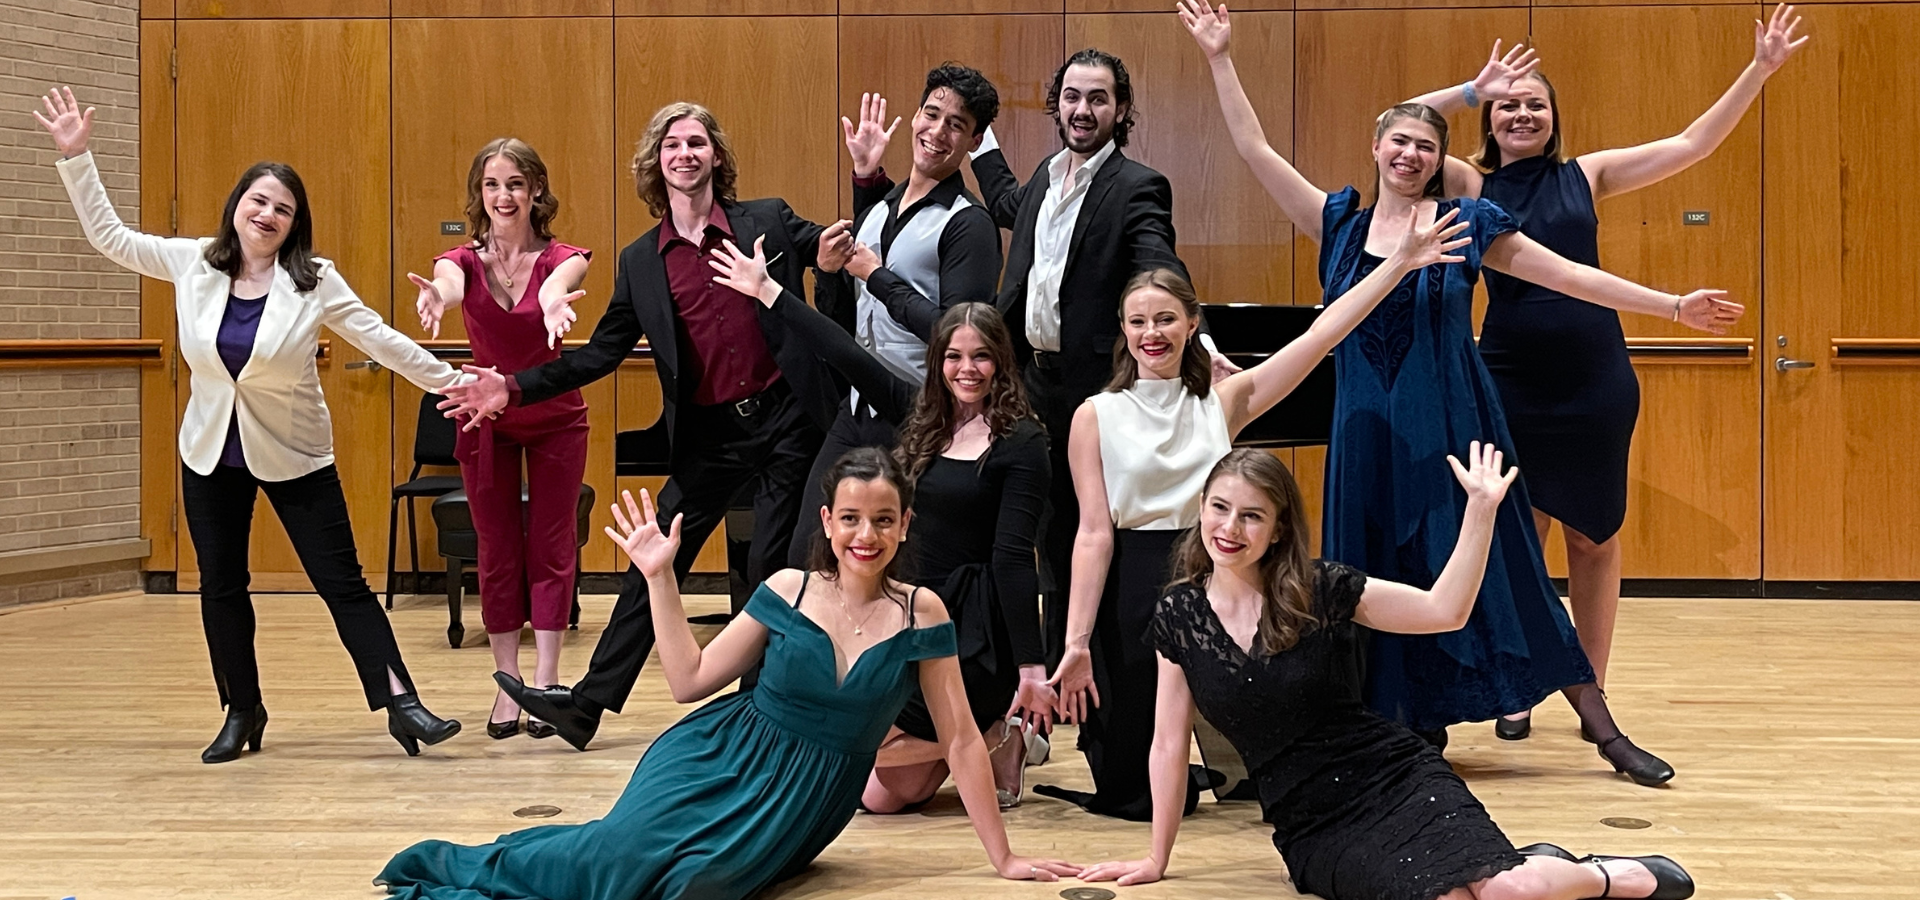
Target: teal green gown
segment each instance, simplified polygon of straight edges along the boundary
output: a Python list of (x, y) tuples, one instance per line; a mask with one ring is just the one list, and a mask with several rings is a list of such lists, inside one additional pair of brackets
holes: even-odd
[(374, 880), (396, 897), (414, 900), (639, 900), (643, 898), (742, 899), (801, 871), (844, 829), (856, 810), (877, 749), (917, 681), (917, 660), (956, 655), (956, 635), (952, 623), (907, 628), (864, 652), (837, 686), (835, 650), (828, 635), (796, 608), (804, 596), (792, 607), (763, 583), (743, 610), (769, 630), (764, 666), (756, 689), (723, 697), (687, 715), (655, 740), (640, 760), (625, 791), (605, 818), (583, 824), (542, 826), (515, 832), (478, 847), (426, 840), (399, 853)]

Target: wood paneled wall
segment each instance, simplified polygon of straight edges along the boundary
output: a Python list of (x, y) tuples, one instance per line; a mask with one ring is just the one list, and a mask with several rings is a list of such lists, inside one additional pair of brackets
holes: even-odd
[[(417, 335), (406, 271), (423, 271), (448, 243), (436, 224), (459, 218), (470, 155), (488, 138), (514, 133), (543, 152), (563, 204), (558, 233), (596, 251), (579, 337), (605, 306), (618, 250), (654, 224), (632, 189), (627, 164), (647, 117), (668, 100), (695, 99), (715, 109), (739, 154), (741, 196), (782, 195), (803, 215), (823, 222), (852, 211), (838, 123), (865, 91), (884, 91), (897, 115), (910, 116), (926, 69), (949, 58), (984, 70), (1002, 93), (997, 135), (1023, 178), (1059, 143), (1043, 107), (1046, 82), (1067, 51), (1096, 45), (1122, 56), (1131, 70), (1139, 122), (1126, 152), (1169, 175), (1180, 247), (1207, 302), (1319, 303), (1314, 245), (1297, 235), (1231, 150), (1205, 63), (1162, 0), (145, 0), (147, 202), (178, 196), (183, 233), (204, 232), (239, 167), (259, 156), (283, 156), (307, 173), (322, 244), (374, 307)], [(1814, 44), (1774, 80), (1766, 98), (1711, 160), (1661, 185), (1602, 204), (1602, 259), (1609, 269), (1665, 290), (1724, 287), (1751, 309), (1735, 336), (1745, 357), (1637, 357), (1644, 398), (1624, 541), (1630, 578), (1920, 579), (1920, 536), (1906, 510), (1920, 492), (1912, 415), (1893, 416), (1920, 366), (1832, 364), (1831, 339), (1920, 339), (1903, 252), (1920, 189), (1898, 169), (1915, 117), (1881, 113), (1920, 108), (1920, 78), (1900, 36), (1920, 33), (1920, 4), (1803, 6)], [(1493, 40), (1534, 42), (1558, 88), (1568, 149), (1576, 153), (1674, 134), (1716, 98), (1750, 58), (1755, 3), (1552, 0), (1254, 0), (1234, 6), (1236, 62), (1273, 144), (1322, 188), (1372, 183), (1366, 148), (1378, 110), (1426, 89), (1471, 78)], [(357, 354), (337, 340), (327, 391), (337, 410), (343, 470), (354, 457), (355, 524), (370, 572), (379, 573), (386, 483), (407, 471), (418, 394), (403, 381), (342, 370)], [(657, 382), (645, 363), (589, 390), (595, 444), (588, 477), (604, 497), (613, 491), (611, 433), (648, 425), (658, 414)], [(1286, 451), (1317, 510), (1323, 450)], [(1689, 338), (1673, 324), (1628, 317), (1629, 337), (1654, 342)], [(192, 569), (190, 549), (157, 539), (153, 569)], [(172, 497), (151, 465), (147, 521), (158, 526)], [(147, 334), (172, 339), (163, 292), (148, 303)], [(1819, 361), (1816, 370), (1779, 376), (1771, 362), (1784, 351)], [(1478, 115), (1453, 120), (1456, 154), (1478, 144)], [(587, 569), (617, 569), (612, 548), (591, 542)], [(897, 175), (908, 166), (904, 131), (886, 160)], [(154, 64), (178, 43), (179, 82)], [(1712, 214), (1706, 228), (1680, 224), (1690, 209)], [(161, 414), (172, 394), (150, 386)], [(719, 568), (714, 544), (700, 568)], [(441, 337), (461, 336), (454, 316)]]

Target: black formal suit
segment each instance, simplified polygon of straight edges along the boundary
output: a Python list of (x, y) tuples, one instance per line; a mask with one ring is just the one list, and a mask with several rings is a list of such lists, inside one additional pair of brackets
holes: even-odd
[(1161, 173), (1127, 157), (1118, 146), (1094, 174), (1075, 221), (1059, 293), (1060, 352), (1034, 352), (1025, 333), (1029, 276), (1034, 263), (1036, 223), (1048, 188), (1051, 157), (1042, 161), (1026, 184), (1018, 183), (998, 148), (971, 161), (985, 203), (999, 225), (1012, 231), (997, 304), (1011, 333), (1032, 405), (1048, 431), (1052, 468), (1049, 514), (1041, 532), (1042, 588), (1046, 595), (1046, 634), (1050, 664), (1058, 661), (1066, 629), (1067, 586), (1078, 509), (1067, 459), (1069, 431), (1076, 408), (1111, 380), (1113, 351), (1121, 333), (1119, 314), (1122, 288), (1133, 275), (1147, 269), (1168, 268), (1188, 274), (1176, 253), (1170, 184)]
[[(754, 486), (755, 527), (746, 576), (755, 585), (785, 561), (805, 475), (842, 396), (834, 375), (812, 350), (793, 338), (775, 314), (756, 302), (759, 325), (783, 378), (771, 388), (742, 402), (704, 406), (693, 402), (698, 374), (669, 284), (657, 225), (621, 251), (614, 294), (587, 344), (555, 361), (515, 375), (520, 403), (533, 403), (578, 388), (615, 371), (642, 337), (648, 338), (661, 386), (665, 424), (670, 442), (670, 475), (658, 498), (662, 523), (684, 515), (676, 575), (682, 579), (739, 490)], [(574, 696), (617, 712), (621, 708), (655, 639), (644, 577), (630, 565), (608, 624), (594, 652), (588, 674), (574, 686)], [(815, 262), (822, 227), (799, 217), (783, 199), (763, 199), (721, 204), (736, 244), (747, 252), (764, 235), (769, 274), (787, 290), (803, 297), (803, 272)]]

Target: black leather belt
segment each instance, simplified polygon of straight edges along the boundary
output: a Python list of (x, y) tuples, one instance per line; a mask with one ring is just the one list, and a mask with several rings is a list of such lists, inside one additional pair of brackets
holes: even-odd
[(1032, 353), (1033, 364), (1039, 369), (1051, 371), (1061, 368), (1064, 363), (1064, 354), (1057, 352), (1034, 349)]
[(771, 411), (782, 401), (791, 394), (791, 389), (782, 378), (761, 392), (740, 400), (718, 404), (711, 408), (727, 410), (741, 418), (752, 419)]

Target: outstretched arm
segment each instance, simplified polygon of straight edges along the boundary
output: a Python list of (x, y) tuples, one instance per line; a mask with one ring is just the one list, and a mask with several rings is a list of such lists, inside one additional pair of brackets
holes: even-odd
[(983, 202), (999, 228), (1012, 229), (1027, 191), (1036, 188), (1045, 189), (1044, 183), (1036, 178), (1024, 185), (1018, 182), (997, 142), (993, 129), (989, 126), (984, 133), (981, 145), (969, 154), (970, 164), (980, 188)]
[(126, 225), (112, 206), (88, 148), (94, 108), (81, 109), (75, 101), (70, 88), (51, 90), (42, 100), (46, 115), (36, 110), (32, 116), (49, 133), (63, 157), (56, 165), (90, 245), (110, 260), (137, 273), (171, 282), (200, 256), (199, 242), (189, 239), (160, 237), (139, 232)]
[(1217, 384), (1227, 419), (1229, 435), (1233, 435), (1285, 398), (1333, 348), (1367, 317), (1406, 274), (1427, 265), (1463, 262), (1463, 258), (1449, 253), (1471, 243), (1471, 238), (1457, 237), (1468, 228), (1468, 223), (1454, 223), (1458, 208), (1423, 226), (1418, 220), (1423, 213), (1431, 215), (1432, 204), (1421, 203), (1411, 210), (1407, 229), (1393, 255), (1326, 308), (1305, 333), (1256, 366), (1228, 377)]
[(383, 366), (393, 371), (427, 392), (441, 394), (471, 380), (406, 336), (391, 327), (356, 295), (331, 262), (325, 262), (320, 269), (318, 282), (311, 296), (321, 306), (320, 322)]
[(1426, 634), (1458, 630), (1466, 625), (1482, 582), (1498, 507), (1519, 472), (1517, 467), (1502, 473), (1504, 457), (1492, 444), (1470, 443), (1468, 466), (1463, 467), (1457, 458), (1448, 455), (1448, 462), (1467, 495), (1466, 509), (1454, 551), (1430, 591), (1399, 583), (1369, 577), (1355, 613), (1355, 621), (1374, 630), (1407, 634)]
[(1497, 236), (1483, 257), (1483, 264), (1493, 269), (1587, 302), (1625, 312), (1639, 313), (1679, 322), (1697, 330), (1723, 335), (1744, 313), (1744, 305), (1727, 300), (1724, 290), (1700, 289), (1683, 296), (1656, 291), (1596, 268), (1569, 261), (1517, 231)]
[[(997, 873), (1004, 878), (1018, 880), (1055, 881), (1064, 876), (1079, 876), (1081, 867), (1064, 861), (1017, 856), (1011, 851), (996, 796), (991, 766), (981, 733), (973, 722), (957, 657), (949, 655), (917, 662), (921, 688), (952, 775), (973, 828)], [(931, 591), (920, 590), (915, 597), (916, 619), (925, 627), (947, 620), (947, 612)]]
[(588, 270), (589, 256), (581, 252), (569, 257), (556, 266), (542, 285), (538, 298), (548, 336), (548, 347), (553, 349), (564, 335), (570, 331), (578, 317), (571, 305), (586, 294), (579, 288)]
[(1767, 23), (1755, 22), (1755, 57), (1727, 91), (1706, 111), (1679, 134), (1637, 146), (1599, 151), (1581, 156), (1577, 160), (1589, 180), (1596, 200), (1637, 190), (1676, 175), (1712, 154), (1739, 124), (1767, 81), (1810, 36), (1794, 37), (1801, 20), (1790, 5), (1778, 5)]
[(1161, 654), (1158, 658), (1158, 670), (1155, 725), (1149, 760), (1149, 773), (1152, 801), (1151, 851), (1147, 857), (1139, 860), (1106, 862), (1088, 867), (1081, 879), (1090, 882), (1113, 880), (1121, 886), (1155, 882), (1164, 877), (1183, 816), (1188, 773), (1194, 704), (1184, 670)]
[(418, 288), (416, 311), (420, 318), (422, 328), (434, 339), (439, 337), (441, 323), (447, 309), (461, 303), (465, 294), (466, 279), (464, 271), (452, 259), (435, 259), (431, 280), (410, 271), (406, 277)]
[(1271, 147), (1228, 53), (1230, 30), (1226, 6), (1211, 7), (1206, 0), (1179, 0), (1178, 15), (1208, 58), (1222, 111), (1238, 153), (1295, 226), (1317, 243), (1321, 239), (1322, 213), (1328, 195), (1313, 185)]
[[(688, 625), (672, 563), (680, 545), (682, 516), (676, 515), (667, 530), (661, 528), (650, 494), (643, 488), (638, 506), (629, 491), (621, 491), (622, 504), (611, 505), (617, 526), (604, 529), (646, 577), (661, 667), (676, 703), (692, 703), (712, 695), (743, 675), (763, 655), (768, 633), (766, 627), (749, 615), (737, 616), (703, 649)], [(800, 572), (784, 569), (768, 580), (768, 585), (783, 596), (797, 593), (800, 587)]]

